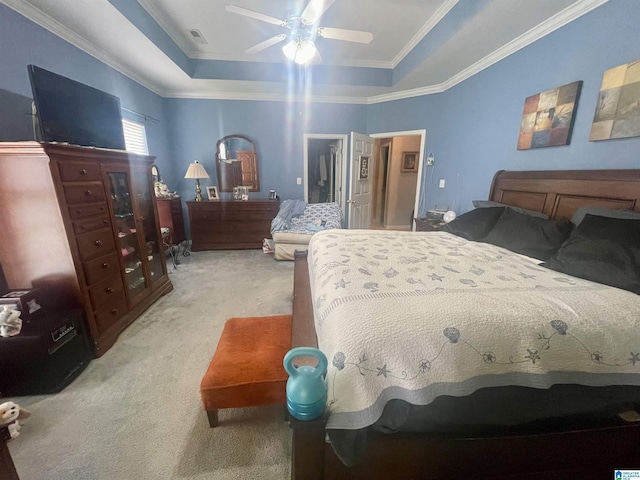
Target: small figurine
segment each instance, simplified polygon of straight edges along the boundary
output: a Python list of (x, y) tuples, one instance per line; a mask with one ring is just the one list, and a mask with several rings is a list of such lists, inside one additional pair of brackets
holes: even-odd
[(167, 185), (159, 181), (154, 183), (154, 188), (155, 194), (157, 198), (169, 198), (173, 196), (173, 195), (169, 190)]

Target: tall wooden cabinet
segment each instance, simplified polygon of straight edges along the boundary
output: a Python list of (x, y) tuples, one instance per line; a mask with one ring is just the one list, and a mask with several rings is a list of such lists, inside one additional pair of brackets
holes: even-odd
[(160, 296), (172, 290), (166, 267), (151, 176), (152, 157), (135, 155), (122, 151), (46, 143), (22, 142), (18, 143), (0, 143), (0, 212), (0, 260), (11, 288), (38, 286), (47, 288), (68, 307), (77, 302), (84, 310), (96, 356), (102, 355), (116, 340), (118, 335)]

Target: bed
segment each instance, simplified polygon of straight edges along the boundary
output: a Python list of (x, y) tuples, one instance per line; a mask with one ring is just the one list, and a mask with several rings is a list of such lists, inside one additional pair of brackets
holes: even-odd
[(342, 228), (342, 213), (339, 205), (334, 202), (309, 204), (299, 201), (285, 200), (282, 205), (278, 214), (272, 223), (271, 232), (275, 247), (274, 256), (275, 260), (294, 260), (294, 251), (306, 251), (310, 240), (315, 233), (324, 230)]
[[(631, 417), (619, 418), (615, 409), (596, 416), (587, 408), (580, 412), (560, 408), (556, 413), (543, 409), (533, 413), (529, 422), (497, 424), (442, 422), (442, 427), (386, 434), (361, 428), (385, 413), (385, 394), (406, 380), (432, 374), (438, 382), (418, 386), (438, 400), (445, 399), (431, 415), (449, 411), (452, 418), (474, 419), (487, 413), (476, 408), (478, 401), (495, 404), (499, 414), (501, 401), (517, 399), (527, 412), (535, 410), (535, 401), (549, 403), (580, 395), (584, 405), (600, 401), (591, 394), (605, 392), (617, 409), (639, 405), (637, 354), (633, 336), (639, 327), (633, 321), (615, 334), (598, 328), (597, 319), (614, 307), (626, 309), (622, 316), (633, 317), (639, 302), (636, 294), (544, 269), (530, 259), (494, 246), (477, 251), (477, 244), (446, 233), (381, 232), (382, 238), (359, 232), (327, 232), (312, 242), (336, 243), (333, 254), (322, 250), (317, 254), (338, 255), (320, 263), (318, 255), (298, 256), (295, 264), (293, 346), (317, 346), (316, 325), (321, 325), (320, 347), (329, 352), (329, 417), (310, 422), (290, 421), (293, 432), (292, 478), (538, 478), (608, 478), (616, 468), (638, 468), (637, 444), (640, 440), (640, 424)], [(352, 332), (357, 345), (337, 349), (331, 340), (336, 330), (322, 325), (333, 323), (331, 310), (342, 310), (345, 300), (331, 292), (344, 289), (338, 276), (347, 271), (340, 255), (361, 272), (364, 304), (380, 312), (386, 308), (380, 298), (388, 278), (396, 275), (383, 261), (397, 243), (396, 270), (415, 269), (413, 291), (396, 293), (415, 311), (436, 292), (421, 292), (420, 256), (402, 251), (408, 239), (427, 250), (439, 243), (450, 252), (461, 253), (448, 259), (477, 258), (476, 272), (492, 273), (486, 284), (504, 282), (500, 276), (521, 282), (509, 293), (509, 299), (533, 297), (546, 288), (549, 278), (561, 286), (550, 305), (561, 310), (577, 291), (584, 302), (596, 297), (592, 319), (578, 327), (578, 314), (571, 321), (545, 313), (539, 322), (532, 314), (518, 322), (517, 309), (512, 314), (514, 345), (492, 344), (473, 321), (474, 309), (464, 311), (467, 319), (455, 320), (462, 311), (446, 307), (439, 324), (414, 336), (437, 339), (407, 365), (398, 366), (397, 358), (376, 358), (375, 339), (363, 324), (354, 323), (350, 328), (367, 332), (362, 341)], [(491, 187), (489, 200), (546, 214), (553, 219), (571, 218), (578, 208), (586, 205), (623, 210), (640, 210), (640, 171), (621, 170), (575, 171), (497, 172)], [(569, 339), (573, 342), (571, 357), (569, 371), (582, 361), (580, 386), (564, 385), (572, 379), (549, 380), (549, 372), (541, 368), (543, 355), (563, 357), (558, 346)], [(494, 286), (483, 284), (479, 273), (472, 278), (457, 278), (458, 288), (448, 305), (456, 307), (466, 288), (477, 302), (494, 305), (497, 300), (489, 294)], [(379, 384), (380, 391), (373, 394), (365, 389), (352, 396), (364, 403), (354, 408), (340, 404), (359, 375)], [(458, 369), (467, 376), (454, 380), (445, 376), (457, 369), (435, 367), (463, 361), (450, 350), (463, 345), (479, 370)], [(354, 466), (344, 465), (344, 443), (359, 448), (362, 432), (367, 438)], [(326, 306), (318, 308), (315, 320), (311, 286), (314, 281)], [(401, 318), (396, 329), (387, 325), (387, 338), (394, 338), (404, 330)], [(402, 356), (402, 345), (411, 342), (411, 333), (394, 348)], [(514, 272), (501, 271), (503, 261), (516, 267)], [(612, 353), (607, 349), (617, 342), (623, 351)], [(539, 304), (531, 302), (531, 311), (543, 311)], [(376, 259), (370, 248), (384, 250)], [(601, 337), (612, 341), (607, 345), (598, 341)], [(563, 376), (561, 368), (551, 375)], [(348, 249), (345, 243), (352, 243), (356, 249)], [(395, 382), (383, 383), (395, 375)], [(490, 397), (498, 390), (502, 397)], [(339, 438), (335, 431), (348, 433)], [(310, 281), (309, 270), (316, 272)], [(588, 334), (588, 325), (596, 329)]]

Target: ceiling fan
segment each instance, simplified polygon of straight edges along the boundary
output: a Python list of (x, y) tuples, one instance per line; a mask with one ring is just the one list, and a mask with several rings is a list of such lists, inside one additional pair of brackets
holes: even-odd
[(285, 56), (299, 64), (305, 64), (315, 56), (319, 56), (314, 42), (317, 37), (368, 44), (372, 41), (374, 35), (370, 32), (318, 26), (317, 24), (320, 18), (324, 13), (336, 0), (310, 0), (302, 13), (291, 15), (283, 20), (234, 5), (226, 5), (226, 11), (249, 17), (286, 28), (291, 32), (277, 35), (247, 49), (245, 53), (254, 54), (288, 39), (282, 49)]

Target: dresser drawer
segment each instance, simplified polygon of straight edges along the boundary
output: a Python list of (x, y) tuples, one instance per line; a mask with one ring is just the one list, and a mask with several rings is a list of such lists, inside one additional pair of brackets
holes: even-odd
[(117, 254), (115, 252), (110, 255), (86, 262), (83, 265), (88, 286), (99, 282), (113, 277), (118, 275), (120, 267)]
[(103, 229), (79, 235), (76, 238), (81, 259), (85, 261), (97, 258), (112, 253), (115, 249), (113, 234), (111, 230)]
[(119, 276), (94, 285), (89, 288), (89, 292), (94, 311), (97, 312), (106, 310), (112, 306), (118, 304), (121, 300), (125, 300), (125, 310), (126, 308), (126, 298), (121, 278)]
[(71, 219), (74, 220), (91, 216), (103, 215), (108, 213), (108, 208), (106, 203), (97, 203), (99, 204), (83, 205), (77, 205), (69, 207), (69, 211)]
[(99, 164), (91, 162), (82, 162), (66, 161), (58, 163), (61, 180), (64, 182), (81, 181), (101, 181), (102, 177)]
[(106, 201), (106, 196), (102, 184), (94, 183), (80, 183), (78, 184), (68, 184), (63, 187), (66, 200), (69, 205), (84, 204), (88, 204)]
[(99, 333), (102, 334), (108, 330), (122, 318), (128, 311), (126, 299), (122, 298), (94, 313)]
[(80, 234), (88, 232), (102, 228), (110, 227), (110, 219), (106, 216), (100, 216), (102, 217), (94, 218), (91, 217), (87, 218), (78, 220), (73, 222), (74, 232), (76, 234)]

